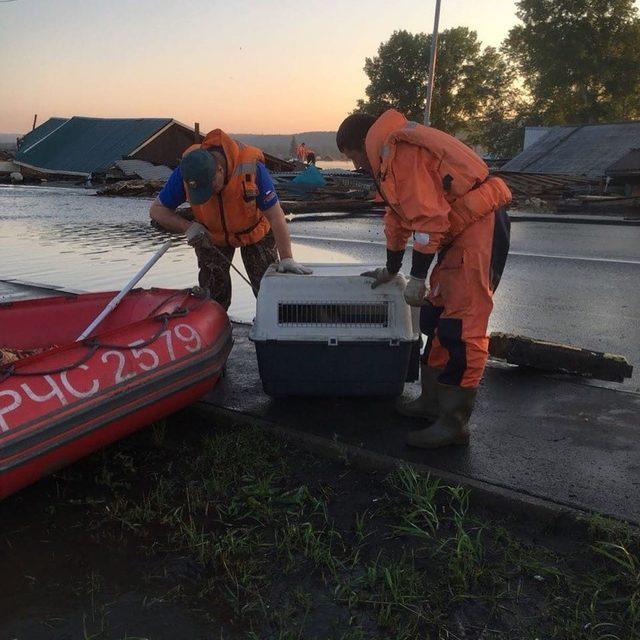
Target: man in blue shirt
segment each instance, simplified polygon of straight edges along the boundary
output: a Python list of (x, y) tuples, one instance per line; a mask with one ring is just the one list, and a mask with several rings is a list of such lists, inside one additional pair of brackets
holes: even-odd
[[(208, 289), (212, 298), (228, 309), (231, 299), (230, 265), (236, 248), (240, 248), (244, 265), (256, 296), (264, 273), (270, 264), (278, 262), (278, 271), (299, 274), (309, 274), (311, 270), (297, 263), (292, 256), (290, 237), (286, 220), (271, 178), (257, 149), (240, 145), (218, 129), (209, 133), (201, 145), (195, 145), (186, 151), (179, 166), (172, 174), (150, 208), (150, 217), (160, 226), (170, 231), (184, 233), (196, 252), (199, 269), (199, 285)], [(190, 222), (175, 212), (186, 200), (190, 203), (196, 222)]]
[[(158, 195), (159, 202), (165, 207), (174, 210), (187, 201), (187, 197), (180, 165), (173, 172)], [(259, 190), (257, 201), (258, 208), (263, 212), (276, 205), (279, 201), (271, 176), (263, 163), (257, 162), (256, 182)]]

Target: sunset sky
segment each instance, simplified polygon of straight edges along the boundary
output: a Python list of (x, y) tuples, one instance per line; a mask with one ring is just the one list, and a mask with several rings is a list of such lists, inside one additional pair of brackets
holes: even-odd
[[(0, 2), (0, 58), (3, 67), (0, 88), (0, 131), (22, 133), (30, 128), (34, 112), (42, 123), (47, 117), (76, 115), (121, 117), (166, 116), (191, 124), (198, 120), (204, 130), (218, 126), (231, 132), (276, 133), (334, 129), (362, 95), (368, 80), (363, 71), (364, 57), (373, 55), (394, 30), (431, 31), (435, 0), (299, 0), (234, 2), (213, 0), (17, 0)], [(484, 44), (498, 45), (516, 20), (514, 1), (443, 0), (441, 29), (461, 25), (476, 29)]]

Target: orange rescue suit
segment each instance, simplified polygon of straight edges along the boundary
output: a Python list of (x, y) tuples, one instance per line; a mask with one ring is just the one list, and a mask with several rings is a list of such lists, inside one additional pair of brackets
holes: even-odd
[(390, 110), (384, 113), (370, 129), (365, 142), (367, 155), (381, 194), (388, 206), (385, 218), (385, 232), (388, 248), (395, 251), (404, 249), (410, 236), (414, 235), (413, 250), (429, 254), (438, 253), (437, 263), (431, 272), (429, 303), (420, 309), (420, 326), (429, 339), (423, 355), (424, 364), (440, 371), (438, 381), (443, 384), (473, 388), (479, 385), (488, 356), (487, 325), (493, 306), (493, 294), (501, 278), (509, 247), (509, 220), (504, 207), (511, 201), (511, 192), (500, 178), (490, 176), (486, 164), (464, 143), (441, 131), (410, 122), (397, 111)]
[[(207, 134), (202, 143), (189, 147), (183, 155), (195, 149), (210, 149), (216, 147), (221, 148), (225, 156), (227, 165), (225, 183), (221, 192), (212, 196), (206, 203), (199, 205), (190, 204), (197, 221), (206, 226), (211, 234), (214, 245), (221, 246), (241, 247), (255, 244), (264, 238), (270, 229), (269, 223), (257, 205), (258, 189), (256, 181), (257, 162), (264, 162), (264, 156), (259, 149), (236, 142), (220, 129), (215, 129)], [(188, 188), (185, 183), (185, 191), (188, 197)]]
[(448, 244), (472, 223), (510, 202), (512, 193), (500, 178), (490, 177), (488, 167), (480, 157), (461, 141), (441, 131), (409, 121), (397, 111), (389, 110), (379, 117), (369, 131), (365, 143), (367, 155), (380, 192), (388, 206), (385, 218), (385, 231), (388, 248), (395, 251), (404, 249), (411, 234), (415, 233), (414, 249), (424, 253), (435, 253), (440, 247)]

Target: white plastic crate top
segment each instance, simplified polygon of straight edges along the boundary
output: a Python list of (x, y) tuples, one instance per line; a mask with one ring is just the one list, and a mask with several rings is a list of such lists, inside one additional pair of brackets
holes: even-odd
[(304, 276), (278, 273), (274, 266), (269, 267), (263, 278), (257, 300), (256, 317), (249, 336), (252, 341), (314, 341), (335, 344), (360, 341), (405, 342), (417, 340), (419, 335), (413, 328), (410, 308), (405, 302), (403, 294), (406, 283), (404, 276), (400, 275), (388, 283), (371, 290), (372, 279), (363, 277), (360, 273), (371, 268), (366, 265), (313, 264), (313, 275)]

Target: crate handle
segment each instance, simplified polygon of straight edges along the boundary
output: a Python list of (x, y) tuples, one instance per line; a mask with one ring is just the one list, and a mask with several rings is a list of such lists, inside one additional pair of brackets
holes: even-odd
[(398, 347), (400, 343), (400, 340), (398, 339), (392, 339), (389, 341), (389, 345), (392, 347)]
[(328, 346), (338, 346), (338, 338), (336, 337), (330, 337), (328, 340)]

